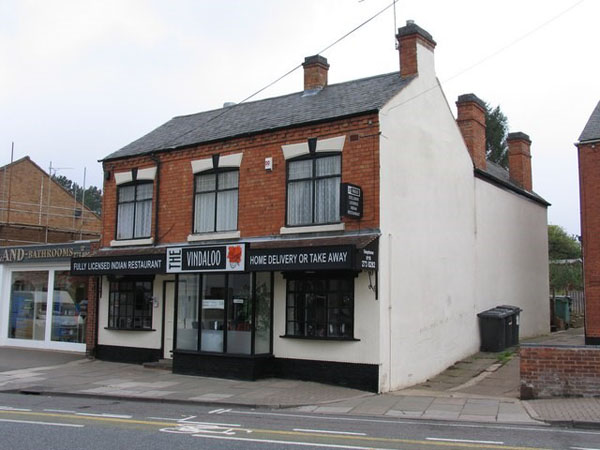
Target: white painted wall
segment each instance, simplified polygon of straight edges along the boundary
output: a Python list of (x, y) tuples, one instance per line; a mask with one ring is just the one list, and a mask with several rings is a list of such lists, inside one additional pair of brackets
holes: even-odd
[[(153, 323), (152, 327), (154, 331), (107, 330), (108, 323), (109, 293), (109, 283), (107, 277), (102, 277), (102, 294), (98, 306), (98, 345), (105, 345), (140, 348), (161, 349), (161, 338), (163, 307), (163, 281), (168, 278), (159, 275), (155, 277), (153, 284), (153, 295), (158, 302), (158, 307), (153, 307)], [(171, 275), (168, 279), (172, 279)]]
[(514, 304), (528, 311), (539, 310), (540, 316), (536, 319), (523, 313), (522, 336), (543, 333), (547, 311), (546, 209), (526, 199), (474, 178), (472, 162), (452, 113), (435, 76), (432, 51), (418, 45), (419, 76), (381, 110), (380, 167), (381, 184), (380, 297), (381, 301), (380, 320), (380, 391), (389, 391), (423, 382), (465, 357), (478, 351), (480, 342), (477, 313), (497, 304)]
[(547, 210), (536, 203), (508, 190), (501, 189), (483, 180), (477, 179), (475, 184), (477, 205), (476, 274), (477, 312), (485, 310), (500, 304), (516, 305), (523, 309), (520, 315), (520, 337), (524, 338), (550, 333), (550, 323), (547, 224)]
[(435, 74), (432, 52), (418, 44), (419, 76), (384, 107), (380, 114), (382, 135), (380, 139), (381, 208), (380, 283), (382, 310), (381, 358), (383, 365), (380, 374), (380, 390), (385, 391), (397, 389), (424, 381), (468, 354), (472, 334), (462, 323), (469, 320), (474, 301), (474, 254), (468, 250), (474, 248), (474, 186), (472, 162)]
[(381, 302), (375, 299), (374, 291), (368, 289), (369, 283), (367, 272), (361, 272), (355, 280), (354, 316), (354, 337), (360, 341), (337, 341), (282, 338), (285, 334), (286, 316), (286, 281), (280, 272), (275, 272), (274, 277), (274, 288), (273, 353), (275, 357), (355, 363), (374, 364), (379, 364), (379, 354), (378, 350), (379, 340), (379, 310)]

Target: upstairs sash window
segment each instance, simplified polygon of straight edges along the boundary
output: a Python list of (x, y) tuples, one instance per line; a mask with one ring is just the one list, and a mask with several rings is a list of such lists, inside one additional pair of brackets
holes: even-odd
[(117, 234), (117, 240), (147, 238), (151, 236), (152, 200), (153, 194), (153, 183), (144, 182), (120, 186), (118, 188)]
[(194, 226), (194, 233), (229, 231), (237, 230), (238, 202), (239, 180), (239, 170), (228, 170), (226, 171), (214, 171), (197, 174), (195, 178)]
[(340, 221), (339, 208), (339, 202), (341, 175), (341, 155), (312, 155), (308, 157), (289, 161), (287, 167), (287, 226), (313, 225), (336, 223)]

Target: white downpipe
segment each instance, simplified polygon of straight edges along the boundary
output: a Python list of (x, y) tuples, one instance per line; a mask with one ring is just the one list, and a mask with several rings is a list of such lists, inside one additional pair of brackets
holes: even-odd
[(393, 278), (392, 267), (392, 235), (390, 232), (388, 235), (388, 324), (389, 346), (389, 363), (388, 391), (391, 391), (392, 385), (392, 369), (393, 365), (392, 356), (392, 345), (393, 341), (392, 336), (392, 282)]

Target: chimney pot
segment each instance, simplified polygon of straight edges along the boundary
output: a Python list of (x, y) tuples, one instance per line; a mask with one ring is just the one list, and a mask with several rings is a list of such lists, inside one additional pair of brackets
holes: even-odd
[(303, 65), (304, 71), (304, 91), (311, 91), (323, 89), (327, 84), (328, 73), (329, 65), (326, 58), (320, 55), (314, 55), (305, 58)]
[(472, 159), (473, 163), (476, 168), (484, 170), (487, 168), (486, 153), (486, 122), (485, 118), (486, 110), (486, 104), (473, 93), (460, 95), (456, 103), (457, 107), (457, 123)]
[(528, 135), (522, 132), (513, 132), (508, 134), (507, 138), (507, 142), (509, 150), (509, 171), (510, 179), (528, 191), (532, 191), (531, 155), (530, 149), (531, 141)]

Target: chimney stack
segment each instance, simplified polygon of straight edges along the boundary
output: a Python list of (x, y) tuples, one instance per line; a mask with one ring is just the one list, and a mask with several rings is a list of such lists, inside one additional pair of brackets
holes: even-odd
[(479, 169), (485, 170), (487, 166), (486, 161), (486, 118), (485, 120), (486, 107), (485, 103), (475, 95), (469, 94), (460, 95), (456, 103), (457, 107), (457, 122), (464, 140), (472, 159), (474, 166)]
[(311, 91), (323, 89), (327, 84), (327, 78), (329, 66), (325, 57), (318, 55), (313, 55), (305, 58), (303, 65), (304, 71), (304, 91)]
[(509, 171), (510, 179), (515, 182), (528, 191), (532, 190), (531, 155), (530, 151), (531, 141), (526, 133), (519, 132), (508, 133), (507, 141), (509, 152)]
[(437, 44), (429, 33), (417, 25), (411, 20), (407, 20), (406, 26), (399, 28), (396, 36), (397, 40), (400, 59), (400, 74), (402, 78), (413, 76), (418, 74), (419, 64), (417, 50), (417, 42), (432, 52)]

